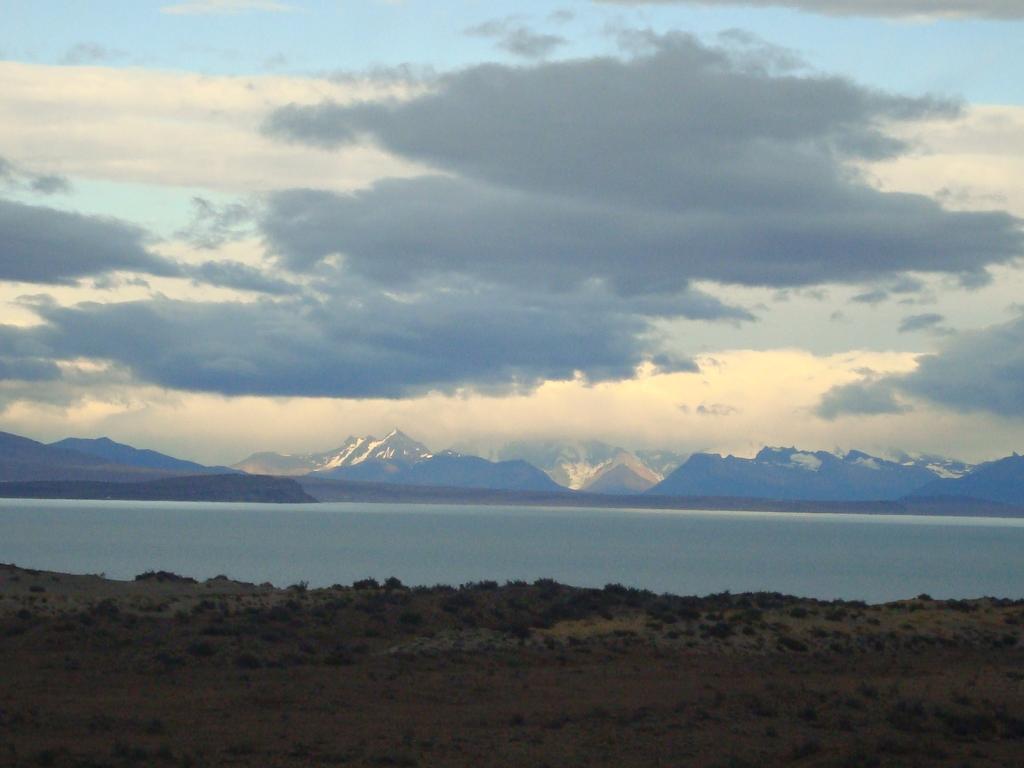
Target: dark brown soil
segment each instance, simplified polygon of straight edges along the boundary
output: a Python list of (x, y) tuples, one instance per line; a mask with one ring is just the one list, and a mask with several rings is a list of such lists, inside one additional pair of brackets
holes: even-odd
[(580, 590), (548, 582), (408, 590), (395, 582), (314, 590), (248, 585), (221, 579), (198, 583), (166, 573), (128, 583), (0, 566), (0, 766), (773, 766), (1024, 766), (1024, 603), (992, 600), (945, 602), (922, 598), (880, 606), (812, 601), (766, 594), (681, 598), (625, 589)]

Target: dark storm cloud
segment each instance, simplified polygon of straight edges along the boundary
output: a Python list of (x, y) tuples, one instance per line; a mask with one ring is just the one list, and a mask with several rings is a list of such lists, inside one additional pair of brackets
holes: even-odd
[(197, 283), (246, 291), (251, 291), (274, 295), (294, 294), (299, 290), (296, 285), (285, 280), (271, 276), (258, 269), (239, 262), (229, 261), (208, 261), (196, 266), (182, 266), (182, 271)]
[(749, 7), (781, 7), (821, 14), (847, 16), (914, 17), (971, 17), (995, 19), (1024, 19), (1024, 6), (1017, 0), (593, 0), (599, 3), (619, 5), (694, 5), (728, 7), (742, 6)]
[(883, 401), (887, 398), (893, 403), (896, 392), (913, 399), (930, 402), (958, 412), (986, 412), (1005, 417), (1024, 418), (1024, 317), (1011, 322), (981, 330), (961, 333), (950, 339), (937, 354), (919, 357), (917, 369), (909, 374), (885, 377), (881, 379), (834, 389), (825, 398), (820, 409), (823, 415), (866, 412), (858, 407), (858, 402)]
[[(38, 382), (55, 381), (61, 377), (60, 367), (50, 358), (50, 349), (33, 336), (33, 332), (14, 326), (0, 325), (0, 382), (6, 383), (11, 381), (28, 382)], [(38, 297), (26, 297), (21, 303), (26, 306), (44, 307), (52, 306), (52, 300), (44, 296)]]
[[(0, 280), (50, 284), (73, 284), (82, 278), (92, 277), (96, 288), (115, 288), (123, 283), (108, 274), (113, 271), (137, 272), (156, 276), (186, 278), (202, 284), (280, 295), (297, 292), (293, 283), (244, 264), (232, 261), (210, 261), (197, 265), (180, 264), (150, 252), (145, 245), (149, 235), (144, 230), (117, 220), (0, 200)], [(209, 226), (195, 235), (223, 240), (230, 239), (222, 222), (238, 214), (231, 206), (216, 211), (217, 223), (204, 222)]]
[(641, 211), (600, 202), (534, 194), (444, 177), (384, 181), (365, 191), (343, 196), (304, 189), (271, 194), (262, 224), (269, 245), (291, 269), (306, 270), (331, 254), (343, 254), (351, 270), (382, 282), (400, 283), (422, 275), (458, 273), (501, 282), (561, 290), (591, 279), (603, 279), (624, 295), (678, 290), (695, 278), (750, 285), (788, 286), (866, 280), (903, 269), (961, 272), (980, 269), (986, 260), (1006, 261), (1016, 254), (1021, 237), (1005, 214), (948, 213), (924, 198), (864, 192), (868, 204), (804, 215), (803, 211), (750, 210), (742, 216), (712, 211)]
[(1019, 221), (1004, 213), (950, 212), (924, 196), (882, 193), (859, 181), (849, 161), (897, 156), (908, 148), (883, 133), (883, 122), (956, 116), (956, 106), (932, 99), (899, 97), (865, 89), (843, 79), (780, 72), (777, 53), (735, 55), (726, 50), (706, 47), (688, 36), (636, 34), (634, 43), (647, 51), (628, 59), (598, 58), (523, 67), (483, 65), (438, 78), (430, 92), (405, 102), (284, 107), (271, 115), (264, 130), (272, 136), (323, 147), (336, 147), (369, 138), (392, 152), (437, 168), (447, 176), (385, 181), (355, 195), (333, 196), (305, 190), (275, 194), (262, 223), (270, 246), (294, 269), (306, 269), (329, 254), (342, 254), (352, 269), (380, 280), (402, 280), (406, 275), (455, 273), (563, 289), (595, 278), (626, 294), (673, 290), (696, 278), (751, 285), (793, 286), (835, 281), (860, 282), (895, 276), (909, 270), (979, 276), (987, 265), (1011, 261), (1024, 250)]
[(925, 313), (905, 317), (901, 322), (898, 329), (898, 333), (905, 333), (926, 330), (936, 330), (941, 323), (945, 321), (945, 317), (937, 313)]
[(875, 381), (868, 383), (857, 383), (835, 387), (824, 396), (817, 410), (818, 415), (831, 421), (842, 415), (854, 415), (869, 416), (904, 413), (909, 410), (908, 406), (899, 402), (896, 398), (895, 389), (891, 384), (885, 381)]
[(16, 189), (22, 189), (45, 195), (71, 192), (71, 185), (67, 178), (59, 175), (49, 174), (35, 174), (17, 166), (4, 158), (0, 156), (0, 185)]
[(70, 284), (85, 276), (97, 275), (112, 270), (128, 270), (172, 277), (180, 272), (176, 265), (147, 251), (144, 245), (145, 234), (143, 230), (120, 221), (0, 200), (0, 280), (53, 284)]
[(1005, 416), (1024, 417), (1024, 317), (1011, 322), (978, 331), (961, 333), (947, 344), (938, 354), (921, 357), (917, 370), (905, 377), (894, 380), (895, 384), (908, 394), (961, 411), (986, 411)]
[(566, 43), (566, 39), (561, 36), (537, 32), (511, 19), (488, 21), (465, 29), (466, 35), (495, 39), (498, 47), (514, 55), (529, 59), (537, 59), (544, 58)]
[[(52, 359), (92, 358), (129, 369), (138, 380), (176, 389), (244, 395), (367, 397), (402, 397), (434, 389), (448, 391), (464, 386), (497, 391), (524, 390), (546, 379), (570, 379), (580, 370), (592, 381), (631, 377), (636, 366), (657, 356), (648, 317), (635, 311), (633, 305), (596, 290), (560, 296), (557, 300), (504, 290), (496, 292), (470, 288), (464, 291), (440, 291), (400, 299), (366, 290), (320, 302), (307, 299), (246, 303), (191, 303), (163, 299), (115, 304), (90, 303), (67, 308), (41, 301), (34, 306), (44, 323), (27, 329), (6, 328), (0, 336), (0, 355), (9, 350), (43, 350)], [(674, 370), (697, 370), (692, 362), (675, 357), (662, 360)], [(669, 310), (671, 304), (655, 302), (643, 308), (649, 315)], [(712, 305), (715, 300), (695, 294), (692, 301)], [(686, 296), (675, 298), (672, 304), (686, 303)]]
[(8, 358), (0, 357), (0, 381), (21, 381), (30, 382), (53, 381), (59, 379), (61, 375), (60, 369), (52, 360), (25, 358)]
[(31, 178), (30, 185), (33, 191), (46, 195), (62, 193), (67, 193), (71, 191), (71, 187), (70, 183), (65, 177), (56, 175), (38, 175)]
[(876, 305), (885, 301), (889, 298), (889, 292), (883, 289), (876, 289), (871, 290), (854, 295), (851, 299), (852, 302), (867, 304), (872, 305)]
[[(901, 275), (878, 287), (857, 294), (851, 297), (850, 301), (874, 306), (897, 296), (904, 296), (900, 303), (907, 303), (914, 300), (905, 298), (913, 294), (923, 295), (928, 288), (923, 281), (908, 275)], [(983, 279), (987, 279), (987, 272), (982, 271), (976, 274), (984, 275)]]
[[(732, 240), (699, 220), (644, 215), (607, 206), (533, 195), (444, 177), (422, 177), (411, 180), (392, 180), (379, 183), (369, 190), (347, 195), (311, 190), (291, 190), (270, 195), (261, 225), (270, 246), (292, 270), (307, 271), (328, 255), (345, 253), (345, 267), (379, 283), (401, 285), (435, 275), (469, 275), (476, 279), (538, 290), (565, 291), (594, 278), (606, 281), (621, 295), (665, 294), (685, 290), (690, 277), (720, 275), (722, 254), (727, 247), (741, 250), (745, 232), (734, 233)], [(737, 316), (717, 304), (699, 314), (708, 319)], [(678, 269), (680, 247), (696, 251), (686, 273)], [(715, 254), (699, 252), (715, 236), (723, 237)], [(677, 314), (694, 316), (684, 301)], [(737, 283), (747, 275), (736, 273)]]
[(174, 234), (180, 238), (201, 249), (216, 249), (230, 241), (237, 240), (251, 234), (251, 225), (254, 218), (253, 209), (245, 203), (236, 202), (219, 205), (205, 198), (196, 196), (192, 198), (192, 219), (187, 227)]

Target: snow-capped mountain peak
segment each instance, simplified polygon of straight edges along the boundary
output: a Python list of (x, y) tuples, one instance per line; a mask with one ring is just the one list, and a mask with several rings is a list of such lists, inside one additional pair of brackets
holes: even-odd
[(429, 458), (433, 455), (427, 447), (398, 430), (394, 429), (384, 437), (379, 439), (372, 436), (349, 438), (342, 447), (320, 464), (314, 471), (357, 465), (370, 460), (411, 463)]
[(240, 469), (261, 473), (299, 475), (357, 465), (373, 460), (377, 461), (410, 464), (433, 457), (432, 451), (396, 428), (382, 438), (371, 436), (350, 437), (338, 448), (321, 453), (296, 456), (282, 456), (278, 454), (257, 454), (234, 466)]

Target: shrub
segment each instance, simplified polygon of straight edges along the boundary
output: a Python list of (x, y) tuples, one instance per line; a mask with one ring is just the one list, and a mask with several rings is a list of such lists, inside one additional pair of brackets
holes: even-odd
[(424, 620), (422, 615), (416, 612), (410, 611), (405, 611), (399, 615), (399, 622), (404, 625), (412, 627), (421, 625)]
[(730, 624), (723, 621), (719, 621), (714, 624), (709, 626), (704, 630), (704, 634), (709, 637), (724, 639), (734, 635), (734, 629)]
[(821, 743), (814, 739), (809, 739), (797, 745), (793, 749), (792, 755), (794, 760), (798, 760), (812, 756), (820, 752), (822, 749)]
[(918, 732), (922, 730), (924, 721), (928, 718), (923, 705), (920, 701), (912, 701), (904, 699), (896, 703), (890, 710), (887, 716), (888, 723), (898, 730), (906, 732)]
[(211, 643), (203, 641), (191, 643), (187, 648), (188, 653), (198, 658), (207, 658), (213, 656), (215, 653), (215, 648)]
[(778, 645), (782, 648), (786, 650), (798, 652), (805, 652), (808, 650), (808, 646), (803, 642), (794, 638), (785, 635), (778, 638)]
[(138, 575), (134, 577), (134, 581), (138, 582), (143, 581), (150, 581), (180, 583), (185, 584), (196, 584), (197, 580), (193, 578), (178, 575), (171, 572), (161, 570), (157, 571), (150, 570)]
[(491, 580), (481, 580), (483, 581), (472, 582), (468, 582), (462, 585), (461, 589), (465, 590), (486, 591), (496, 591), (499, 587), (498, 582)]
[(258, 657), (251, 653), (246, 652), (238, 655), (235, 660), (236, 666), (242, 669), (247, 669), (251, 670), (260, 668), (264, 665)]
[(945, 711), (939, 711), (938, 716), (943, 723), (948, 733), (954, 737), (963, 739), (974, 738), (988, 739), (995, 735), (996, 728), (996, 719), (990, 715), (982, 713), (957, 713)]

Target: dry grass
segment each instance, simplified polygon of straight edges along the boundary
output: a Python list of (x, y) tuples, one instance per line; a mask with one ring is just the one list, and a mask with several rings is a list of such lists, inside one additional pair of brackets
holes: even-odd
[(624, 589), (578, 590), (548, 582), (421, 589), (366, 584), (319, 590), (248, 585), (221, 579), (196, 584), (166, 576), (129, 583), (0, 567), (0, 765), (107, 766), (302, 765), (395, 766), (815, 766), (1020, 766), (1024, 752), (1024, 603), (988, 600), (950, 603), (921, 599), (879, 606), (802, 600), (775, 595), (718, 595), (697, 600)]

